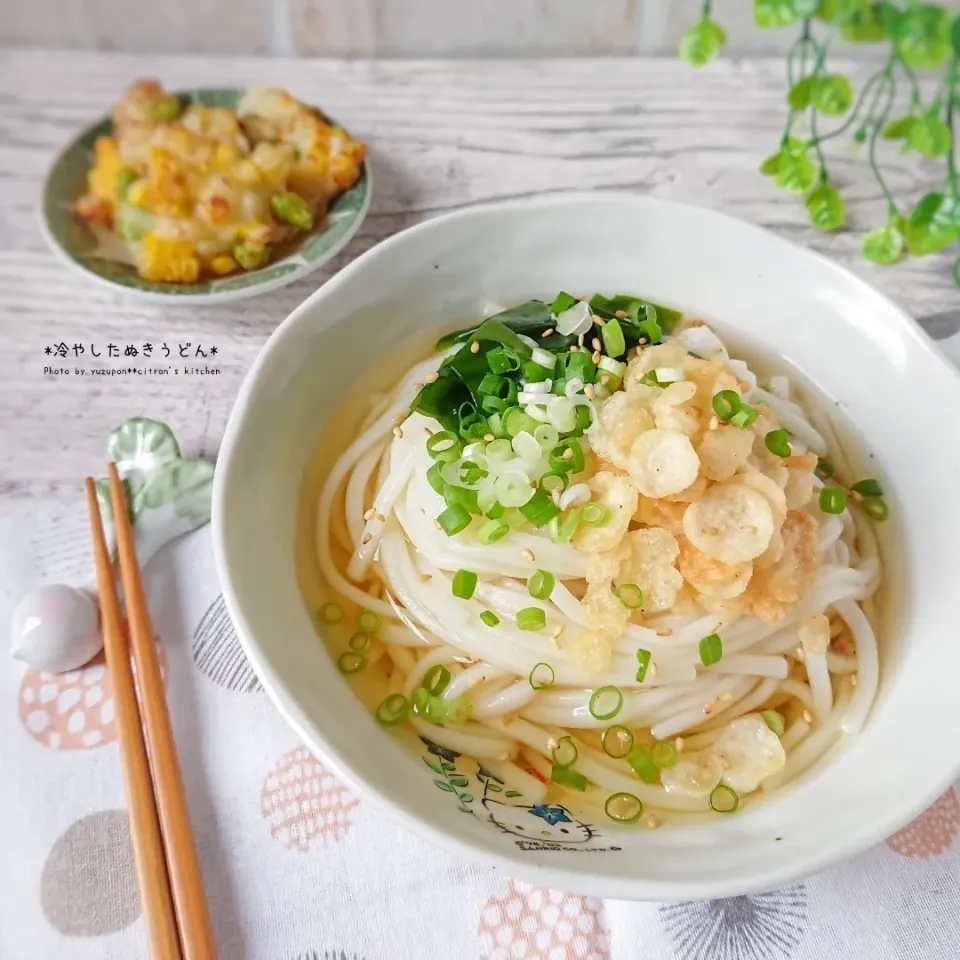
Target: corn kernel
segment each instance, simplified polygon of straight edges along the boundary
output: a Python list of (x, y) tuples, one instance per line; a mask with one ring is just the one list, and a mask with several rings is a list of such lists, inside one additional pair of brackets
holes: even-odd
[(233, 258), (228, 255), (222, 255), (213, 258), (210, 263), (210, 267), (213, 272), (219, 275), (224, 275), (233, 271), (237, 265)]

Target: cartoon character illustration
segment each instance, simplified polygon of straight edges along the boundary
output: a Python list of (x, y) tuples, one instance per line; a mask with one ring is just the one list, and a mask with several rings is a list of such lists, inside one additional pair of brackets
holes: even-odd
[(544, 844), (579, 844), (586, 843), (596, 834), (592, 827), (574, 818), (565, 807), (558, 805), (511, 805), (489, 798), (484, 798), (482, 803), (488, 814), (490, 821), (504, 832), (528, 841)]

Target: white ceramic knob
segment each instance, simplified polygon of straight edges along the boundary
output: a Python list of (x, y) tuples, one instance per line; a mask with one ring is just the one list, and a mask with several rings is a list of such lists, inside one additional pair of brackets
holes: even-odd
[(66, 585), (47, 585), (24, 597), (15, 609), (12, 622), (12, 653), (14, 657), (44, 671), (61, 673), (76, 669), (91, 660), (103, 646), (96, 600), (86, 592)]

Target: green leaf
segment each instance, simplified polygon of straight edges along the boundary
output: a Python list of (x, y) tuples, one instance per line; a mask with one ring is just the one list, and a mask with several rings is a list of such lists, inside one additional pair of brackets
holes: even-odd
[(811, 97), (812, 82), (813, 78), (809, 77), (805, 77), (793, 85), (787, 95), (787, 100), (788, 104), (793, 110), (800, 111), (804, 110), (809, 106)]
[(128, 419), (111, 433), (108, 442), (108, 458), (118, 464), (130, 462), (132, 466), (146, 469), (159, 461), (173, 460), (180, 457), (180, 450), (172, 431), (165, 423), (147, 418), (138, 417)]
[(930, 4), (915, 6), (903, 13), (896, 27), (895, 44), (897, 52), (907, 66), (917, 69), (937, 69), (943, 64), (950, 52), (951, 44), (951, 25), (949, 15), (942, 7)]
[(826, 231), (833, 230), (841, 226), (844, 222), (845, 215), (844, 202), (836, 189), (828, 184), (821, 184), (812, 191), (806, 198), (806, 206), (813, 224), (817, 229)]
[(956, 285), (960, 288), (960, 257), (955, 262), (953, 266), (953, 277)]
[(468, 792), (464, 792), (459, 794), (458, 798), (462, 804), (467, 804), (473, 801), (473, 795)]
[(454, 786), (462, 788), (467, 786), (469, 782), (467, 778), (461, 775), (450, 776), (450, 781)]
[(448, 772), (456, 769), (455, 765), (447, 761), (441, 761), (441, 767), (443, 770)]
[(522, 792), (515, 790), (508, 790), (505, 794), (506, 797), (511, 798), (522, 796)]
[(960, 231), (960, 201), (955, 197), (947, 197), (939, 193), (930, 193), (921, 198), (909, 217), (906, 227), (906, 244), (909, 251), (916, 256), (922, 256), (937, 252), (947, 246), (957, 238)]
[(896, 118), (885, 125), (880, 136), (884, 139), (889, 140), (905, 139), (909, 134), (914, 125), (917, 123), (917, 118), (910, 115)]
[(952, 139), (950, 128), (940, 117), (934, 114), (929, 114), (917, 120), (911, 127), (903, 149), (904, 153), (914, 150), (929, 158), (945, 155), (949, 151)]
[(726, 41), (726, 35), (724, 29), (717, 23), (708, 19), (703, 19), (684, 34), (679, 45), (679, 55), (686, 62), (696, 67), (704, 66), (716, 56)]
[(854, 144), (863, 144), (867, 138), (867, 131), (865, 126), (861, 126), (854, 132)]
[(453, 786), (448, 782), (446, 780), (434, 779), (434, 784), (439, 788), (447, 792), (456, 792)]
[(804, 194), (815, 185), (818, 173), (817, 166), (806, 153), (796, 154), (783, 151), (781, 155), (776, 181), (780, 187), (790, 193), (797, 194)]
[(801, 0), (754, 0), (754, 19), (756, 26), (764, 28), (773, 28), (787, 26), (801, 19), (805, 15), (802, 11), (810, 7), (810, 4)]
[(438, 774), (442, 775), (443, 771), (439, 764), (435, 761), (433, 761), (423, 756), (423, 762), (433, 771)]
[(954, 53), (960, 58), (960, 15), (953, 22), (951, 29), (951, 43)]
[(853, 100), (853, 91), (849, 80), (845, 75), (834, 74), (817, 78), (813, 84), (810, 93), (810, 100), (815, 109), (827, 116), (838, 116), (849, 110)]
[(496, 792), (498, 793), (502, 791), (501, 785), (491, 780), (486, 781), (488, 790), (491, 792)]
[(900, 230), (893, 224), (876, 228), (868, 233), (864, 239), (862, 250), (866, 259), (878, 264), (891, 264), (900, 258), (904, 249), (904, 237)]
[(781, 155), (779, 152), (765, 158), (758, 169), (764, 176), (774, 176), (778, 174), (780, 163)]

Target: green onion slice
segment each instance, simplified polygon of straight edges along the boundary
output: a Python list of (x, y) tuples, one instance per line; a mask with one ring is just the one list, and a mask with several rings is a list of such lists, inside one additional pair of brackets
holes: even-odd
[(621, 759), (627, 756), (633, 748), (634, 742), (634, 735), (628, 727), (618, 724), (605, 729), (601, 736), (602, 747), (605, 753), (612, 758)]
[(456, 460), (460, 454), (460, 445), (458, 437), (448, 429), (434, 434), (427, 439), (426, 448), (431, 457), (442, 462), (448, 462)]
[(618, 715), (622, 707), (624, 700), (623, 695), (619, 688), (612, 685), (606, 685), (596, 689), (590, 697), (588, 708), (591, 715), (596, 719), (603, 721), (612, 719)]
[(452, 591), (453, 595), (459, 598), (467, 600), (472, 598), (476, 588), (478, 580), (477, 574), (471, 570), (459, 569), (455, 574), (452, 580)]
[(553, 538), (556, 543), (566, 543), (570, 541), (581, 521), (581, 510), (578, 508), (572, 508), (566, 512), (566, 514), (559, 523), (555, 536)]
[(722, 639), (718, 634), (714, 633), (701, 639), (699, 643), (699, 653), (701, 661), (704, 666), (710, 666), (719, 662), (722, 658), (723, 652)]
[(873, 519), (877, 521), (884, 521), (888, 519), (889, 513), (887, 505), (885, 501), (882, 497), (875, 496), (864, 499), (861, 504), (863, 510)]
[(626, 792), (617, 792), (608, 797), (604, 806), (604, 811), (609, 818), (619, 823), (635, 823), (643, 813), (643, 803), (633, 794)]
[(343, 653), (338, 660), (338, 666), (342, 673), (350, 674), (358, 672), (366, 666), (366, 658), (360, 653), (351, 650)]
[(415, 715), (422, 716), (426, 714), (430, 699), (430, 695), (426, 689), (421, 686), (414, 690), (411, 697), (411, 707), (412, 711)]
[(552, 519), (561, 513), (548, 492), (541, 486), (534, 492), (533, 496), (519, 507), (520, 513), (531, 523), (538, 528), (542, 527), (549, 523)]
[(499, 541), (509, 533), (510, 529), (509, 525), (503, 519), (491, 519), (481, 527), (477, 533), (477, 539), (481, 544), (488, 545)]
[(875, 497), (879, 497), (883, 495), (883, 491), (878, 481), (872, 478), (866, 478), (853, 484), (851, 490), (857, 493), (864, 498)]
[(555, 671), (549, 663), (541, 662), (534, 665), (530, 672), (528, 679), (530, 685), (532, 689), (537, 690), (546, 689), (552, 686), (555, 680)]
[(679, 754), (673, 742), (668, 740), (660, 740), (653, 743), (649, 749), (650, 756), (656, 766), (660, 769), (666, 769), (675, 766), (679, 759)]
[(739, 395), (734, 390), (723, 390), (714, 395), (712, 402), (713, 409), (718, 418), (724, 421), (728, 421), (740, 410), (742, 402)]
[(594, 502), (590, 502), (583, 507), (581, 513), (581, 522), (588, 526), (602, 526), (606, 524), (610, 517), (610, 512), (604, 505)]
[(640, 779), (649, 784), (657, 781), (659, 777), (659, 769), (651, 756), (650, 752), (645, 749), (636, 749), (626, 757), (628, 763)]
[(776, 429), (765, 434), (764, 441), (766, 447), (772, 454), (784, 458), (790, 457), (791, 453), (787, 431), (783, 429)]
[(493, 611), (485, 610), (480, 614), (480, 618), (483, 623), (489, 627), (495, 627), (500, 623), (500, 619)]
[(579, 754), (578, 749), (571, 736), (563, 736), (557, 743), (553, 749), (551, 755), (554, 764), (561, 766), (569, 766), (577, 761)]
[(544, 611), (538, 607), (528, 607), (522, 609), (517, 612), (516, 619), (517, 625), (520, 630), (531, 631), (542, 629), (546, 624), (546, 617)]
[(427, 470), (426, 475), (428, 481), (433, 490), (442, 496), (446, 485), (445, 481), (443, 477), (444, 462), (438, 460)]
[(450, 682), (451, 676), (449, 669), (441, 664), (435, 664), (428, 670), (423, 679), (422, 686), (431, 696), (439, 696)]
[(817, 467), (816, 465), (815, 472), (816, 476), (822, 480), (827, 480), (833, 477), (835, 473), (835, 467), (829, 460), (822, 458), (818, 458)]
[(408, 714), (410, 706), (405, 696), (399, 693), (395, 693), (386, 697), (378, 706), (376, 710), (376, 719), (381, 723), (387, 725), (394, 725), (403, 721)]
[(636, 654), (638, 665), (638, 670), (636, 676), (637, 682), (641, 683), (644, 681), (651, 659), (651, 653), (649, 650), (638, 648)]
[(843, 512), (846, 506), (846, 493), (842, 487), (836, 486), (825, 486), (820, 490), (818, 503), (822, 512), (828, 514), (839, 514)]
[(528, 582), (528, 591), (531, 596), (540, 600), (548, 600), (552, 593), (555, 585), (555, 578), (553, 574), (547, 571), (541, 570), (537, 570)]
[(745, 429), (753, 423), (758, 418), (758, 411), (753, 407), (745, 403), (741, 403), (740, 408), (728, 419), (731, 424), (740, 428)]
[(455, 698), (448, 703), (446, 707), (446, 721), (452, 723), (462, 723), (469, 719), (472, 713), (472, 703), (465, 697), (461, 696)]
[(560, 785), (582, 792), (586, 790), (587, 784), (587, 780), (584, 775), (565, 766), (555, 765), (551, 769), (551, 780)]
[(549, 453), (549, 464), (552, 471), (560, 473), (579, 473), (585, 469), (585, 457), (580, 442), (574, 438), (568, 437), (554, 446)]
[(359, 632), (353, 635), (349, 641), (349, 645), (352, 650), (360, 652), (366, 649), (369, 644), (370, 638), (369, 633)]
[(639, 609), (643, 603), (643, 597), (641, 589), (635, 584), (631, 583), (619, 585), (615, 592), (618, 597), (625, 607), (629, 609)]
[(442, 529), (448, 536), (452, 536), (464, 530), (471, 523), (471, 515), (467, 509), (458, 504), (453, 504), (446, 509), (436, 518)]
[(731, 788), (725, 784), (719, 784), (711, 793), (709, 797), (709, 804), (711, 809), (719, 813), (732, 813), (738, 809), (740, 801), (738, 794)]
[(626, 345), (622, 327), (617, 319), (611, 319), (601, 329), (601, 336), (605, 352), (610, 356), (615, 358), (623, 355), (626, 349)]
[(777, 710), (764, 710), (761, 715), (769, 729), (779, 737), (783, 736), (785, 729), (785, 723), (782, 715)]
[(374, 633), (379, 630), (382, 624), (380, 616), (374, 611), (367, 609), (363, 609), (358, 613), (357, 620), (357, 626), (360, 631), (366, 633)]
[(325, 624), (333, 625), (342, 621), (344, 616), (344, 611), (341, 605), (335, 602), (327, 602), (320, 607), (317, 613), (318, 618)]

